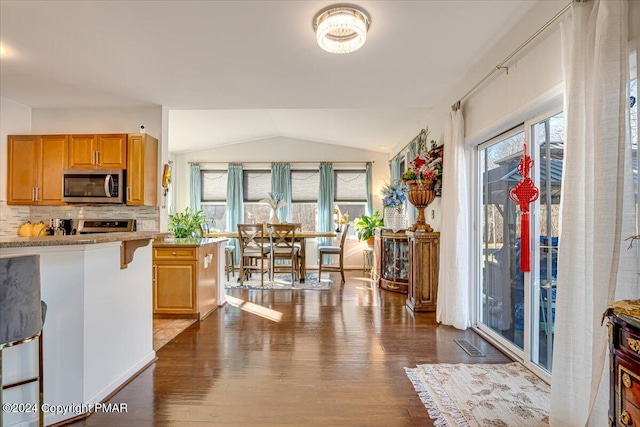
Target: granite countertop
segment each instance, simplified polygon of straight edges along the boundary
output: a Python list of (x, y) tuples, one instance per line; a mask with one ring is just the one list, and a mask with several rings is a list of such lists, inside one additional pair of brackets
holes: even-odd
[(0, 248), (36, 247), (45, 246), (56, 246), (79, 245), (105, 243), (121, 241), (126, 241), (146, 239), (153, 239), (167, 233), (153, 232), (116, 232), (114, 233), (103, 233), (76, 235), (54, 236), (30, 237), (6, 237), (0, 238)]
[(229, 239), (223, 238), (167, 238), (166, 236), (162, 236), (155, 239), (153, 243), (153, 247), (167, 247), (186, 246), (197, 247), (225, 242)]

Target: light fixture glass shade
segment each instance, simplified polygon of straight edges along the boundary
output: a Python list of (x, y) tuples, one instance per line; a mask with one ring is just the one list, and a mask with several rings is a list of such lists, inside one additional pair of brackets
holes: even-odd
[(318, 14), (314, 20), (314, 24), (316, 31), (317, 41), (320, 47), (326, 51), (333, 53), (349, 53), (358, 49), (364, 45), (370, 24), (369, 16), (363, 11), (350, 6), (336, 6), (328, 9)]

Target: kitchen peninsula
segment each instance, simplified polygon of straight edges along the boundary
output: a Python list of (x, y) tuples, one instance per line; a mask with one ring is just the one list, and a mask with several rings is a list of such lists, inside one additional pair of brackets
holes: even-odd
[[(51, 405), (91, 405), (102, 401), (156, 359), (152, 344), (152, 250), (151, 241), (159, 232), (126, 232), (101, 234), (24, 238), (0, 238), (0, 250), (3, 257), (18, 254), (40, 254), (41, 298), (49, 305), (43, 332), (44, 354), (44, 403)], [(37, 372), (36, 344), (32, 342), (3, 350), (4, 381), (8, 383), (18, 382)], [(5, 390), (4, 402), (27, 403), (37, 402), (37, 389), (34, 385)], [(62, 413), (47, 413), (44, 420), (47, 425), (79, 416), (77, 409)], [(6, 413), (5, 426), (36, 420), (37, 414), (20, 414)]]

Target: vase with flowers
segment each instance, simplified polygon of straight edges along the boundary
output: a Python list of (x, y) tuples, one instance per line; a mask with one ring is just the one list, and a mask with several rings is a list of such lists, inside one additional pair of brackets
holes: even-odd
[(425, 221), (424, 209), (436, 198), (436, 185), (439, 186), (442, 180), (442, 150), (436, 146), (436, 141), (432, 141), (432, 149), (426, 153), (423, 149), (419, 149), (419, 153), (409, 164), (408, 170), (403, 174), (402, 179), (408, 188), (408, 200), (418, 209), (418, 216), (415, 224), (408, 229), (411, 231), (421, 231), (432, 232), (433, 228)]
[(390, 228), (395, 232), (402, 229), (406, 229), (407, 227), (404, 205), (407, 199), (408, 188), (401, 180), (397, 180), (385, 185), (382, 189), (382, 202), (384, 209), (384, 223), (385, 227)]
[(287, 203), (284, 199), (284, 197), (281, 193), (273, 192), (268, 192), (268, 197), (265, 198), (259, 201), (260, 203), (264, 203), (268, 204), (271, 208), (271, 216), (269, 220), (270, 224), (279, 224), (280, 221), (277, 215), (277, 209), (278, 209), (287, 205)]

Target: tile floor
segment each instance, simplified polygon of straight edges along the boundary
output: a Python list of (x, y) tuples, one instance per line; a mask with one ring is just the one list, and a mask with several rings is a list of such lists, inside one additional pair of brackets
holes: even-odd
[(153, 318), (153, 345), (154, 351), (158, 350), (170, 341), (196, 321), (196, 319), (161, 319)]

